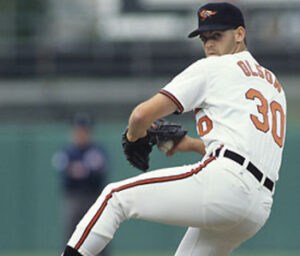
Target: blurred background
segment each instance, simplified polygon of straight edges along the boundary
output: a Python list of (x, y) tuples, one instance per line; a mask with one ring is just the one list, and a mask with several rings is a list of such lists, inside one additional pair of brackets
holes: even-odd
[[(71, 118), (77, 112), (87, 112), (94, 117), (94, 138), (104, 146), (110, 159), (107, 182), (114, 181), (138, 174), (126, 161), (121, 148), (120, 137), (127, 123), (128, 116), (135, 105), (153, 95), (179, 72), (194, 61), (204, 56), (199, 39), (187, 40), (187, 34), (197, 26), (196, 10), (207, 1), (195, 0), (62, 0), (1, 0), (0, 5), (0, 168), (1, 175), (0, 184), (0, 256), (16, 256), (33, 255), (50, 256), (59, 255), (63, 247), (63, 213), (64, 207), (60, 177), (53, 165), (53, 154), (70, 140)], [(300, 214), (299, 157), (297, 153), (300, 141), (300, 0), (241, 0), (232, 2), (240, 6), (245, 14), (248, 33), (247, 40), (249, 49), (260, 63), (276, 73), (286, 93), (288, 102), (288, 121), (286, 145), (280, 179), (277, 185), (272, 214), (268, 222), (259, 234), (242, 245), (234, 255), (300, 255)], [(186, 229), (134, 220), (124, 223), (118, 231), (109, 251), (111, 256), (124, 255), (173, 255)], [(200, 160), (196, 154), (179, 154), (175, 159), (168, 159), (154, 149), (151, 159), (151, 168), (179, 165)], [(190, 134), (195, 136), (193, 116), (186, 114), (175, 119), (190, 130)]]

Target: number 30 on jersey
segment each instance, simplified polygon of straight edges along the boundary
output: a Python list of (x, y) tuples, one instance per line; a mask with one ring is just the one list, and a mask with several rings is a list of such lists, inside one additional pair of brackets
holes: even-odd
[(269, 110), (269, 106), (268, 102), (262, 94), (262, 93), (254, 89), (251, 89), (246, 92), (246, 99), (253, 100), (258, 99), (261, 105), (257, 105), (257, 109), (260, 116), (262, 117), (260, 122), (259, 117), (253, 114), (249, 115), (255, 127), (262, 132), (266, 133), (270, 130), (269, 117), (268, 119), (270, 113), (272, 117), (272, 126), (271, 130), (272, 136), (274, 140), (279, 147), (283, 146), (284, 137), (285, 121), (285, 116), (281, 105), (276, 101), (272, 101), (270, 105), (270, 112)]
[[(272, 101), (269, 108), (269, 103), (265, 98), (262, 93), (254, 89), (249, 89), (245, 95), (246, 99), (254, 101), (256, 98), (259, 102), (257, 109), (258, 113), (250, 114), (250, 118), (252, 122), (256, 129), (264, 133), (268, 133), (270, 129), (269, 117), (270, 113), (272, 118), (271, 125), (271, 134), (275, 142), (279, 147), (283, 147), (284, 137), (285, 121), (285, 117), (282, 106), (276, 101)], [(201, 137), (207, 134), (211, 131), (213, 126), (212, 121), (206, 114), (198, 120), (198, 130), (200, 137)]]

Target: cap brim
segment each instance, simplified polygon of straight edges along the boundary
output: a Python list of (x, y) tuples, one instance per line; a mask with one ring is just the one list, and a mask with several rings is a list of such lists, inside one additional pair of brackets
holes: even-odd
[(188, 36), (190, 38), (192, 38), (198, 36), (201, 32), (212, 31), (221, 31), (226, 30), (232, 28), (232, 26), (226, 25), (220, 25), (214, 24), (212, 25), (206, 25), (202, 26), (199, 28), (191, 32)]

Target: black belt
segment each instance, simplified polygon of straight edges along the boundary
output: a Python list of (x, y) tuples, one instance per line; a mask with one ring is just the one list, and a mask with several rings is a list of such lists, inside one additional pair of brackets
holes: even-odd
[[(243, 165), (245, 160), (245, 158), (237, 153), (234, 152), (230, 150), (226, 149), (223, 156), (232, 160), (241, 165)], [(245, 168), (260, 182), (261, 182), (263, 178), (263, 173), (253, 164), (249, 161), (248, 166)], [(266, 188), (268, 188), (271, 192), (273, 191), (274, 183), (272, 180), (267, 177), (266, 178), (263, 184)], [(221, 149), (222, 148), (218, 148), (215, 152), (215, 156), (218, 157), (220, 153)], [(213, 156), (213, 154), (209, 155), (212, 156)]]

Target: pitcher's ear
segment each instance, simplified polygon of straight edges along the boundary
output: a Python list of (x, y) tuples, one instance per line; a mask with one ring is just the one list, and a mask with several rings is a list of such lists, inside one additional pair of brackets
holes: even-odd
[(239, 42), (239, 43), (244, 41), (246, 37), (246, 31), (244, 27), (242, 26), (238, 26), (240, 27), (237, 27), (234, 31), (236, 41)]

